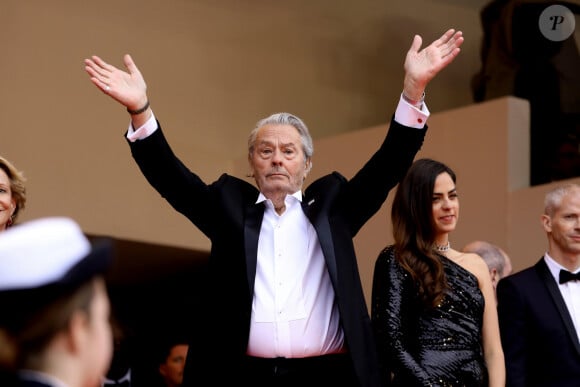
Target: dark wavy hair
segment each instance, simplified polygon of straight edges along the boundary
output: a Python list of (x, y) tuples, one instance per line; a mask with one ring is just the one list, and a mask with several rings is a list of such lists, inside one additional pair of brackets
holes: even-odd
[(398, 187), (392, 205), (391, 215), (395, 253), (396, 258), (405, 270), (409, 272), (418, 288), (418, 295), (427, 307), (434, 307), (440, 304), (448, 287), (440, 258), (434, 250), (435, 244), (434, 222), (432, 210), (433, 195), (435, 180), (440, 174), (445, 173), (450, 175), (454, 183), (456, 182), (456, 175), (453, 170), (446, 165), (436, 160), (426, 158), (417, 160), (412, 165)]

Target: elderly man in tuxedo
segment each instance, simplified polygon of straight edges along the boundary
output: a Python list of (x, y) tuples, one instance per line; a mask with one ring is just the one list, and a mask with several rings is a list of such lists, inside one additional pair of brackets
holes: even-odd
[(133, 156), (147, 180), (174, 208), (185, 216), (212, 241), (205, 309), (191, 312), (199, 316), (200, 330), (191, 334), (194, 338), (186, 363), (184, 386), (227, 386), (234, 380), (240, 385), (265, 386), (314, 386), (331, 385), (373, 387), (379, 386), (377, 358), (368, 311), (363, 293), (352, 239), (366, 222), (380, 209), (390, 191), (404, 175), (422, 144), (429, 113), (423, 100), (425, 88), (431, 79), (458, 55), (463, 40), (462, 33), (451, 29), (422, 50), (422, 38), (416, 35), (404, 61), (405, 74), (403, 91), (385, 140), (368, 162), (350, 180), (335, 172), (316, 180), (303, 192), (303, 184), (312, 165), (313, 143), (307, 128), (301, 119), (289, 113), (274, 114), (258, 122), (248, 139), (248, 160), (256, 185), (226, 174), (208, 185), (181, 163), (170, 147), (149, 105), (144, 78), (129, 55), (123, 59), (128, 72), (120, 70), (96, 56), (85, 60), (85, 68), (95, 86), (127, 108), (132, 118), (127, 137)]
[(545, 197), (545, 208), (541, 220), (548, 239), (548, 250), (534, 266), (502, 279), (498, 284), (497, 291), (500, 330), (505, 357), (507, 376), (507, 387), (575, 387), (580, 386), (580, 184), (569, 184), (552, 189)]

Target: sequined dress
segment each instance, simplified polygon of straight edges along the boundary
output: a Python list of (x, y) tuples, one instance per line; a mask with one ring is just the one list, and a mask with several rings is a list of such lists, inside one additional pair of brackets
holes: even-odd
[[(475, 276), (460, 266), (443, 256), (440, 256), (450, 289), (446, 294), (444, 301), (437, 308), (429, 309), (424, 308), (417, 297), (416, 288), (410, 276), (396, 261), (392, 247), (388, 247), (380, 253), (375, 266), (372, 295), (372, 318), (375, 331), (383, 379), (387, 385), (411, 387), (416, 386), (475, 387), (488, 385), (488, 379), (481, 342), (484, 303), (484, 299)], [(387, 375), (392, 375), (391, 381)]]

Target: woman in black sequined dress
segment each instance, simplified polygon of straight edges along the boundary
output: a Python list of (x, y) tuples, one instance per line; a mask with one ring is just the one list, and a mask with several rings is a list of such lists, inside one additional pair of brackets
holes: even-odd
[(463, 253), (450, 248), (448, 236), (455, 229), (459, 212), (459, 202), (455, 185), (457, 176), (449, 167), (435, 160), (422, 159), (415, 161), (398, 188), (392, 206), (391, 218), (393, 225), (394, 244), (385, 248), (379, 255), (375, 266), (372, 295), (372, 315), (381, 365), (382, 377), (385, 385), (411, 387), (416, 386), (475, 387), (480, 386), (505, 387), (504, 357), (501, 345), (493, 287), (487, 266), (481, 257), (475, 254)]

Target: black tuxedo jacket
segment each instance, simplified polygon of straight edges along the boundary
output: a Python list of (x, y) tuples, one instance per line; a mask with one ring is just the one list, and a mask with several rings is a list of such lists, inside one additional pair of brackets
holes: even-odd
[(580, 344), (569, 313), (557, 284), (543, 258), (534, 266), (500, 280), (497, 287), (498, 311), (500, 330), (506, 365), (507, 377), (507, 387), (526, 387), (539, 386), (576, 387), (580, 386)]
[[(255, 204), (259, 193), (253, 184), (226, 174), (211, 184), (206, 184), (173, 154), (160, 127), (150, 137), (129, 144), (134, 158), (147, 180), (176, 210), (184, 215), (212, 241), (208, 266), (209, 288), (204, 296), (207, 301), (206, 309), (191, 311), (198, 316), (202, 328), (193, 334), (187, 359), (184, 384), (200, 386), (204, 383), (218, 386), (225, 385), (240, 368), (248, 342), (253, 290), (256, 268), (258, 240), (264, 209), (263, 203)], [(302, 207), (317, 232), (338, 303), (347, 346), (362, 387), (379, 386), (379, 380), (375, 345), (361, 283), (352, 239), (360, 229), (381, 207), (390, 191), (403, 177), (421, 146), (427, 129), (415, 129), (400, 125), (393, 119), (384, 142), (362, 169), (349, 181), (336, 171), (315, 181), (304, 191)]]

